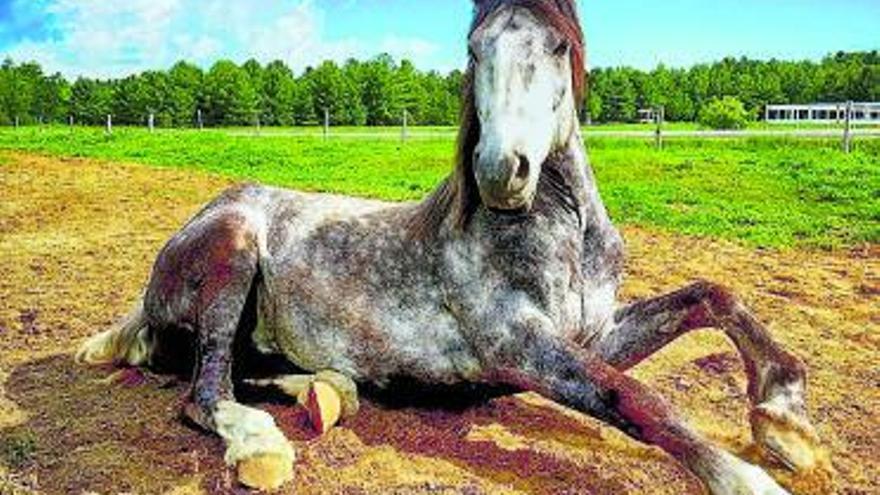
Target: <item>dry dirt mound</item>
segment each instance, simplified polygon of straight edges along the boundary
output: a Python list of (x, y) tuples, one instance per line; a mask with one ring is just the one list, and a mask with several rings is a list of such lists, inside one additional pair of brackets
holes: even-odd
[[(139, 293), (156, 252), (175, 229), (229, 182), (209, 176), (137, 166), (8, 154), (0, 168), (0, 413), (0, 494), (16, 486), (51, 493), (101, 492), (184, 493), (235, 491), (232, 474), (222, 464), (220, 443), (179, 421), (178, 407), (187, 385), (166, 377), (133, 375), (111, 386), (100, 382), (109, 370), (76, 368), (69, 357), (78, 342), (122, 315)], [(311, 436), (300, 411), (288, 403), (264, 403), (299, 447), (294, 493), (701, 493), (700, 484), (661, 451), (637, 444), (597, 422), (526, 394), (497, 399), (460, 410), (393, 406), (369, 399), (357, 417), (321, 438)], [(673, 289), (699, 277), (722, 282), (737, 291), (770, 325), (772, 333), (806, 360), (811, 369), (811, 414), (833, 454), (837, 476), (833, 488), (842, 493), (878, 493), (880, 484), (880, 250), (877, 246), (837, 253), (753, 250), (732, 244), (624, 228), (630, 255), (624, 298), (642, 297)], [(681, 340), (636, 370), (636, 375), (661, 391), (704, 433), (736, 452), (748, 453), (744, 372), (730, 345), (714, 332), (701, 332)], [(798, 493), (826, 493), (832, 488), (769, 466), (775, 477)]]

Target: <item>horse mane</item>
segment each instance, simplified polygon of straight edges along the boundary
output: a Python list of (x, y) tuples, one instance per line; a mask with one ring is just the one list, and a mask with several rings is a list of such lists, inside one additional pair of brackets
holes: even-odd
[[(428, 198), (418, 205), (416, 213), (410, 221), (409, 230), (414, 238), (425, 238), (437, 233), (445, 220), (451, 217), (454, 228), (464, 228), (480, 205), (481, 200), (473, 169), (473, 152), (479, 140), (481, 131), (476, 109), (474, 89), (474, 64), (471, 60), (463, 77), (461, 119), (457, 140), (454, 170)], [(573, 92), (576, 102), (582, 102), (586, 83), (586, 73), (584, 69), (584, 48), (583, 35), (574, 0), (475, 0), (474, 18), (469, 31), (468, 37), (494, 12), (505, 5), (526, 8), (539, 19), (552, 27), (569, 42)]]

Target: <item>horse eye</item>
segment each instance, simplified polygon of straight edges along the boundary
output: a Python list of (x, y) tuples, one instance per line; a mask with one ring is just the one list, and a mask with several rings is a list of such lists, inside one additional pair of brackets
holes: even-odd
[(569, 50), (570, 45), (569, 45), (568, 41), (563, 41), (554, 49), (553, 54), (556, 56), (561, 57), (567, 54)]

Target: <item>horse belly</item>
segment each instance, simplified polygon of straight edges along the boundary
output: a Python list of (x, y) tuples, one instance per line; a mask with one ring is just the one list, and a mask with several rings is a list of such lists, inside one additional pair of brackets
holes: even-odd
[(443, 305), (444, 298), (432, 267), (432, 257), (417, 243), (413, 243), (400, 227), (404, 219), (405, 205), (362, 204), (356, 200), (326, 197), (310, 204), (293, 219), (277, 219), (277, 229), (270, 229), (269, 248), (261, 266), (271, 304), (262, 305), (278, 347), (295, 364), (308, 370), (331, 368), (362, 380), (380, 382), (391, 377), (406, 376), (432, 382), (457, 382), (475, 375), (476, 360), (458, 331), (458, 322)]
[(310, 306), (292, 300), (287, 314), (271, 322), (272, 328), (265, 333), (274, 335), (276, 346), (288, 359), (299, 367), (312, 371), (331, 369), (342, 372), (358, 380), (382, 384), (391, 378), (406, 377), (432, 383), (450, 384), (476, 379), (480, 372), (478, 360), (470, 353), (468, 345), (460, 335), (451, 316), (439, 314), (420, 316), (385, 307), (350, 307), (336, 311)]

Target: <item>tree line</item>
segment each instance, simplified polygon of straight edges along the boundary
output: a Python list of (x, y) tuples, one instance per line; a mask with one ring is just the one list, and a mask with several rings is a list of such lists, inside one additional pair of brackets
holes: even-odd
[(662, 65), (648, 72), (625, 67), (593, 70), (590, 74), (590, 90), (585, 109), (595, 122), (628, 122), (636, 119), (638, 109), (664, 106), (666, 120), (679, 121), (695, 121), (707, 105), (731, 97), (742, 103), (752, 119), (760, 119), (766, 104), (799, 104), (823, 102), (880, 101), (880, 54), (877, 50), (868, 52), (837, 53), (827, 56), (818, 62), (806, 61), (762, 61), (745, 58), (726, 58), (716, 63), (696, 65), (688, 69), (669, 68)]
[(207, 71), (182, 60), (166, 71), (147, 71), (122, 78), (106, 80), (81, 77), (71, 83), (59, 74), (46, 75), (38, 62), (16, 64), (7, 58), (0, 67), (0, 124), (52, 122), (68, 122), (72, 118), (76, 124), (103, 125), (108, 114), (112, 115), (114, 124), (143, 125), (152, 113), (156, 126), (190, 127), (201, 124), (213, 126), (254, 125), (305, 125), (323, 122), (326, 110), (332, 125), (395, 125), (400, 123), (406, 110), (409, 123), (418, 124), (451, 125), (457, 123), (462, 72), (454, 71), (444, 75), (435, 71), (421, 72), (407, 59), (398, 63), (389, 55), (381, 55), (365, 62), (350, 60), (341, 65), (329, 60), (296, 76), (284, 62), (276, 61), (263, 65), (252, 59), (240, 65), (228, 60), (217, 61)]
[[(117, 79), (78, 78), (71, 82), (59, 74), (46, 74), (39, 63), (4, 61), (0, 67), (0, 125), (73, 122), (78, 124), (101, 125), (110, 113), (115, 124), (144, 125), (152, 113), (156, 125), (168, 127), (255, 125), (310, 125), (322, 123), (326, 112), (332, 125), (400, 125), (405, 111), (409, 123), (417, 125), (456, 125), (461, 104), (462, 72), (419, 71), (409, 60), (397, 61), (387, 54), (365, 61), (349, 60), (341, 65), (329, 60), (297, 76), (284, 62), (276, 61), (264, 65), (252, 59), (240, 65), (224, 59), (205, 70), (182, 60), (166, 71), (147, 71)], [(588, 74), (590, 89), (583, 105), (583, 116), (598, 122), (624, 122), (636, 120), (638, 109), (663, 105), (668, 120), (693, 121), (708, 103), (724, 97), (736, 97), (755, 118), (766, 103), (807, 103), (819, 101), (880, 101), (880, 56), (877, 51), (831, 54), (819, 62), (764, 61), (728, 58), (718, 62), (681, 69), (660, 66), (649, 72), (626, 67), (595, 69)]]

